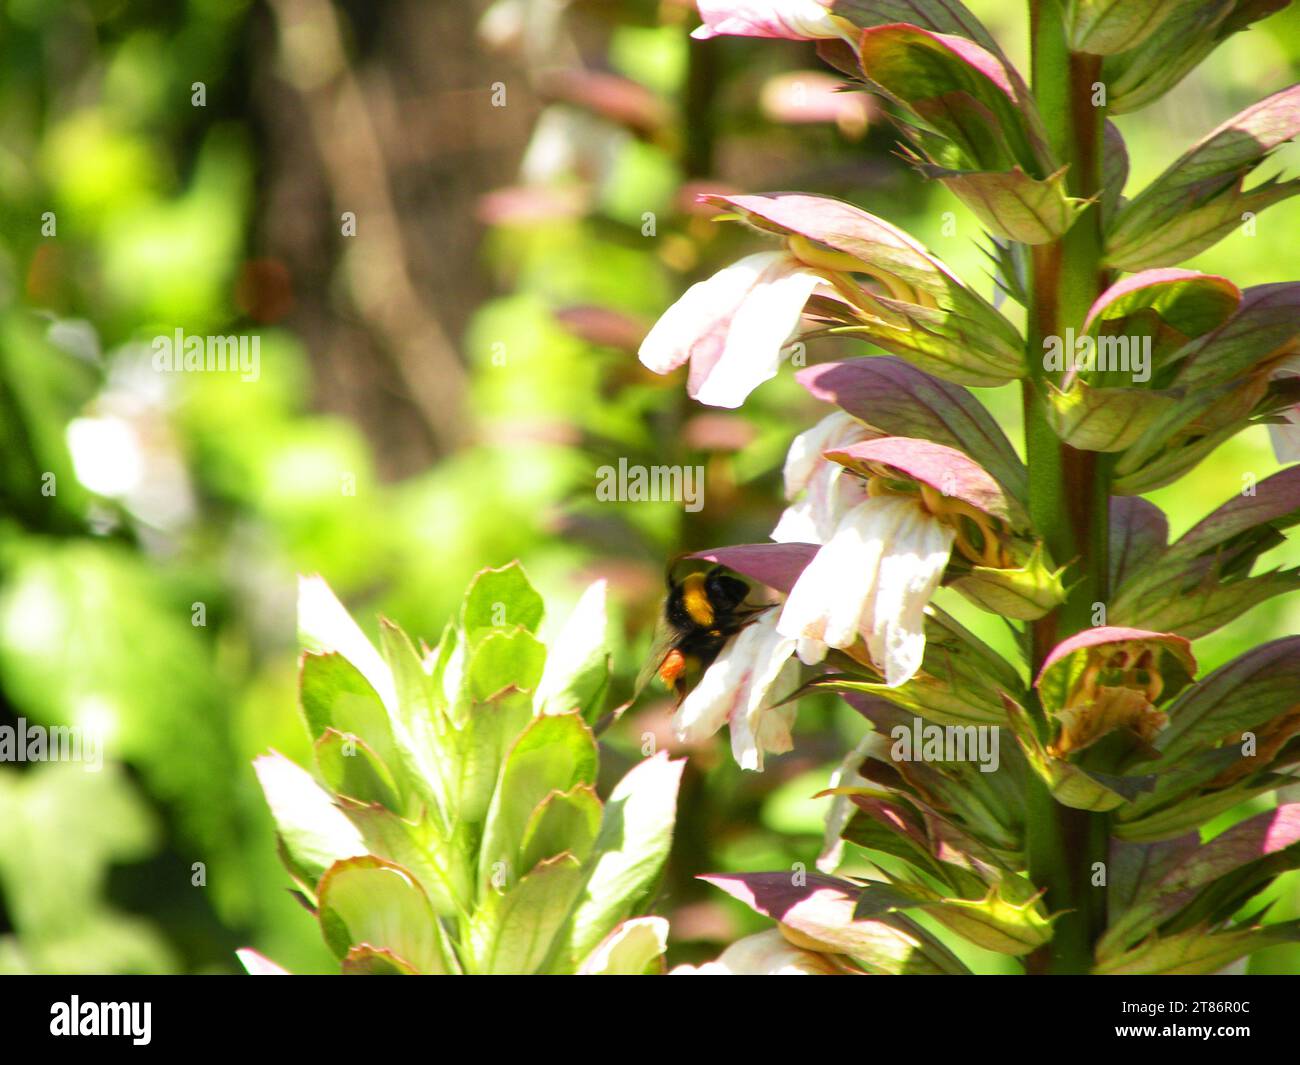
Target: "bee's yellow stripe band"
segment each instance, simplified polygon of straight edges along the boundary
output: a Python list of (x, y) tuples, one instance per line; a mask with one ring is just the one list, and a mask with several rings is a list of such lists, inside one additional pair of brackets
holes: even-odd
[(695, 573), (687, 576), (683, 582), (683, 604), (691, 619), (701, 626), (712, 626), (715, 618), (713, 607), (708, 598), (705, 586), (705, 574)]

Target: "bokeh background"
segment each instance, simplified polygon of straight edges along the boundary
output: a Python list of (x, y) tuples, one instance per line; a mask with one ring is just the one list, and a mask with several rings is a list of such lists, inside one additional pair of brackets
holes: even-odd
[[(592, 578), (610, 580), (617, 696), (629, 693), (662, 590), (664, 561), (682, 551), (766, 538), (781, 508), (779, 472), (789, 440), (823, 413), (783, 374), (736, 414), (693, 406), (679, 382), (645, 374), (634, 355), (645, 329), (685, 286), (756, 245), (739, 227), (717, 225), (693, 205), (699, 188), (804, 189), (844, 196), (909, 229), (986, 294), (994, 291), (978, 225), (953, 197), (920, 181), (894, 153), (895, 136), (867, 96), (841, 93), (808, 44), (730, 39), (690, 43), (694, 15), (685, 0), (186, 0), (0, 0), (0, 723), (82, 724), (106, 730), (107, 762), (98, 774), (74, 764), (0, 765), (0, 972), (235, 972), (234, 948), (250, 944), (297, 972), (333, 970), (315, 923), (291, 899), (249, 760), (270, 747), (310, 764), (296, 705), (295, 574), (320, 572), (371, 630), (379, 614), (433, 639), (476, 570), (520, 558), (559, 620)], [(757, 776), (734, 768), (724, 737), (691, 752), (675, 849), (659, 907), (674, 923), (671, 961), (700, 960), (763, 922), (692, 879), (703, 871), (813, 866), (824, 806), (810, 797), (866, 725), (843, 703), (806, 703), (795, 750)], [(1130, 194), (1219, 121), (1297, 78), (1300, 14), (1293, 7), (1225, 45), (1159, 105), (1118, 119), (1133, 160)], [(1289, 200), (1189, 263), (1248, 285), (1297, 277), (1300, 200)], [(1154, 494), (1178, 532), (1275, 465), (1264, 429), (1228, 442), (1183, 482)], [(631, 463), (706, 467), (705, 507), (596, 501), (597, 468), (625, 457)], [(260, 338), (260, 375), (153, 372), (150, 341), (175, 331)], [(1197, 645), (1206, 669), (1265, 639), (1300, 630), (1300, 599), (1270, 601)], [(632, 762), (647, 730), (672, 746), (661, 697), (633, 710), (608, 737), (607, 771)], [(1018, 61), (1027, 29), (1020, 4), (970, 3)], [(941, 592), (943, 605), (1009, 652), (1001, 624)], [(1300, 972), (1300, 953), (1286, 946), (1256, 955), (1252, 972)], [(1015, 391), (979, 393), (1018, 440)], [(1277, 883), (1275, 917), (1300, 916), (1295, 874)], [(823, 341), (809, 348), (813, 361), (864, 351)], [(1273, 167), (1295, 173), (1300, 156), (1288, 145)], [(1017, 971), (1014, 964), (978, 955), (983, 971)], [(1300, 563), (1295, 543), (1265, 561)]]

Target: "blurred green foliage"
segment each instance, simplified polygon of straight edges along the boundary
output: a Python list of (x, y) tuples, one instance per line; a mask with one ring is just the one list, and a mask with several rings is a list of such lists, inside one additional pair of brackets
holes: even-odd
[[(0, 720), (103, 727), (109, 755), (103, 773), (72, 765), (0, 766), (0, 972), (237, 971), (233, 950), (247, 943), (298, 973), (332, 968), (316, 926), (289, 895), (250, 760), (270, 747), (305, 765), (311, 757), (295, 708), (294, 574), (321, 572), (373, 634), (380, 613), (431, 639), (475, 571), (519, 557), (561, 618), (591, 576), (611, 578), (616, 695), (628, 695), (660, 591), (663, 561), (682, 551), (765, 538), (780, 511), (780, 468), (788, 441), (820, 414), (787, 374), (763, 388), (741, 416), (692, 408), (677, 383), (643, 374), (622, 336), (644, 328), (688, 284), (751, 247), (738, 227), (717, 227), (684, 209), (679, 183), (707, 176), (755, 190), (805, 186), (851, 198), (914, 233), (966, 278), (988, 271), (975, 218), (941, 188), (920, 186), (893, 155), (894, 134), (874, 120), (865, 133), (774, 121), (759, 103), (769, 78), (819, 67), (811, 47), (733, 40), (690, 46), (685, 25), (654, 26), (646, 4), (575, 5), (585, 59), (640, 84), (674, 116), (650, 137), (595, 117), (597, 167), (560, 167), (532, 184), (578, 196), (580, 210), (489, 215), (475, 269), (494, 287), (458, 341), (469, 370), (473, 443), (399, 480), (359, 424), (318, 410), (318, 361), (292, 319), (272, 325), (249, 318), (238, 295), (242, 267), (258, 256), (266, 171), (278, 147), (253, 118), (271, 35), (252, 4), (200, 0), (178, 5), (12, 0), (0, 12)], [(819, 848), (824, 800), (809, 799), (866, 725), (844, 704), (828, 699), (802, 707), (796, 751), (759, 776), (736, 769), (720, 741), (690, 754), (675, 848), (659, 909), (673, 919), (672, 961), (701, 959), (764, 921), (692, 880), (697, 872), (811, 866)], [(1229, 42), (1160, 105), (1119, 120), (1133, 161), (1130, 193), (1217, 122), (1287, 82), (1300, 70), (1300, 13), (1292, 8)], [(1188, 264), (1249, 285), (1296, 276), (1300, 200), (1290, 200)], [(1187, 481), (1155, 493), (1176, 534), (1276, 464), (1262, 430), (1225, 444)], [(632, 463), (707, 465), (709, 493), (698, 515), (670, 503), (597, 503), (596, 469), (621, 457)], [(181, 327), (189, 334), (257, 334), (261, 376), (153, 373), (148, 342)], [(1274, 635), (1300, 631), (1300, 601), (1274, 599), (1200, 643), (1205, 670)], [(617, 776), (638, 756), (647, 733), (671, 745), (664, 701), (629, 713), (610, 734), (604, 765)], [(970, 3), (1020, 63), (1025, 23), (1019, 5)], [(998, 647), (1012, 646), (997, 622), (944, 592), (938, 602)], [(350, 318), (339, 253), (316, 278), (339, 320)], [(622, 334), (596, 337), (560, 312), (593, 307), (618, 314)], [(980, 394), (1016, 440), (1019, 415), (1014, 389)], [(1256, 956), (1254, 971), (1300, 971), (1297, 948), (1277, 947)], [(1300, 884), (1293, 873), (1274, 888), (1278, 918), (1300, 916)], [(386, 15), (338, 7), (375, 37)], [(1300, 562), (1295, 538), (1264, 561)], [(1275, 164), (1293, 171), (1300, 155), (1288, 145)], [(986, 972), (1013, 963), (966, 957)], [(848, 353), (826, 341), (811, 358)], [(208, 106), (190, 102), (201, 79)]]

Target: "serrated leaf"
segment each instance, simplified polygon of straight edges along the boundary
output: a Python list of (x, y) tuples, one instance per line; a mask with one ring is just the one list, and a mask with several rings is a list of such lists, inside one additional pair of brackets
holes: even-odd
[(322, 878), (319, 890), (319, 906), (321, 925), (328, 945), (340, 959), (346, 958), (353, 947), (364, 945), (380, 950), (386, 950), (421, 973), (440, 974), (449, 972), (435, 927), (436, 918), (422, 890), (409, 872), (397, 865), (372, 856), (363, 856), (335, 862)]
[(581, 865), (572, 855), (563, 854), (535, 867), (502, 892), (490, 887), (470, 923), (470, 942), (477, 973), (490, 975), (528, 975), (541, 971), (557, 936), (562, 932), (583, 879)]
[(337, 861), (365, 854), (366, 848), (358, 831), (336, 807), (331, 798), (306, 771), (276, 752), (254, 759), (254, 769), (271, 812), (289, 866), (313, 891), (323, 873)]
[(472, 700), (481, 702), (508, 688), (535, 693), (541, 680), (546, 660), (546, 648), (530, 633), (522, 628), (510, 632), (496, 631), (486, 635), (473, 648), (467, 665), (468, 694)]
[(313, 747), (320, 774), (335, 796), (345, 796), (364, 803), (378, 803), (397, 812), (403, 807), (391, 773), (374, 751), (357, 736), (328, 728)]
[(863, 887), (855, 911), (855, 917), (868, 917), (911, 909), (921, 909), (945, 927), (984, 949), (1013, 956), (1026, 954), (1051, 941), (1051, 922), (1038, 902), (1038, 896), (1027, 883), (1008, 873), (998, 885), (991, 886), (982, 898), (946, 897), (920, 884), (870, 883)]
[(472, 890), (469, 876), (433, 823), (427, 819), (408, 820), (377, 804), (367, 805), (344, 803), (341, 810), (360, 833), (368, 853), (401, 866), (418, 881), (435, 914), (451, 916), (465, 909)]
[(322, 578), (300, 576), (298, 595), (298, 629), (300, 642), (307, 651), (321, 654), (338, 653), (350, 662), (363, 676), (385, 705), (391, 709), (395, 705), (396, 696), (391, 675), (385, 663), (368, 639)]
[(360, 736), (378, 750), (385, 747), (391, 748), (391, 729), (387, 711), (378, 694), (357, 668), (340, 653), (317, 654), (308, 652), (303, 654), (300, 661), (299, 680), (300, 703), (311, 738), (316, 740), (330, 728)]
[[(521, 875), (520, 856), (525, 830), (536, 808), (554, 791), (567, 792), (581, 785), (594, 785), (596, 775), (597, 748), (590, 730), (577, 714), (534, 717), (508, 752), (488, 813), (479, 860), (479, 882), (513, 883)], [(494, 867), (503, 870), (504, 876), (493, 876)]]
[(533, 588), (520, 564), (513, 562), (503, 568), (483, 570), (475, 577), (468, 590), (462, 606), (462, 628), (470, 642), (476, 642), (483, 630), (520, 627), (530, 633), (535, 633), (544, 613), (543, 599)]
[(1246, 192), (1242, 189), (1246, 176), (1280, 145), (1300, 132), (1300, 85), (1287, 88), (1231, 118), (1191, 148), (1120, 211), (1108, 236), (1105, 262), (1109, 267), (1132, 271), (1176, 264), (1211, 246), (1241, 223), (1242, 216), (1300, 192), (1300, 181), (1267, 181)]
[(1065, 567), (1053, 570), (1043, 562), (1041, 544), (1037, 544), (1023, 566), (999, 568), (972, 566), (968, 572), (948, 585), (986, 611), (1015, 620), (1034, 620), (1042, 617), (1065, 601), (1066, 593), (1062, 580)]
[(1215, 973), (1234, 961), (1264, 947), (1285, 943), (1300, 941), (1300, 921), (1291, 921), (1275, 925), (1213, 933), (1207, 924), (1171, 935), (1149, 938), (1126, 952), (1109, 958), (1093, 968), (1094, 975), (1195, 975)]
[(459, 820), (478, 825), (486, 819), (507, 754), (523, 731), (533, 719), (532, 698), (528, 693), (507, 689), (489, 700), (472, 706), (462, 727), (456, 731), (454, 738), (455, 760), (453, 774), (454, 808)]
[(610, 661), (607, 649), (606, 582), (599, 579), (586, 589), (558, 636), (548, 648), (544, 672), (536, 692), (536, 705), (542, 713), (567, 713), (578, 709), (588, 721), (599, 714), (610, 677)]
[(668, 922), (661, 917), (643, 917), (624, 921), (583, 961), (578, 971), (580, 975), (641, 975), (662, 971), (669, 930)]
[(521, 848), (520, 869), (526, 871), (541, 862), (565, 852), (571, 853), (581, 862), (585, 862), (592, 851), (599, 832), (603, 808), (593, 788), (581, 785), (568, 792), (553, 792), (535, 808), (525, 828)]
[(1096, 55), (1108, 55), (1129, 50), (1143, 43), (1180, 7), (1200, 2), (1197, 0), (1071, 0), (1068, 31), (1072, 50)]
[(449, 818), (452, 799), (447, 782), (447, 749), (452, 727), (444, 710), (446, 704), (432, 678), (426, 673), (413, 645), (402, 630), (388, 620), (380, 620), (380, 641), (385, 664), (392, 681), (394, 698), (389, 717), (392, 753), (383, 757), (405, 799), (418, 795), (440, 818)]
[(671, 761), (662, 753), (636, 764), (613, 789), (605, 805), (599, 834), (588, 866), (589, 874), (575, 909), (571, 932), (559, 955), (570, 968), (578, 965), (617, 924), (641, 908), (658, 880), (671, 846), (678, 790), (685, 761)]
[(366, 945), (351, 948), (342, 961), (342, 974), (347, 975), (419, 975), (418, 971), (413, 965), (386, 948), (379, 949)]
[(1093, 387), (1077, 376), (1065, 392), (1051, 383), (1047, 385), (1047, 420), (1059, 438), (1075, 449), (1111, 453), (1125, 450), (1137, 441), (1150, 425), (1176, 403), (1177, 395), (1145, 388)]
[(939, 181), (972, 211), (986, 230), (996, 238), (1031, 245), (1047, 243), (1056, 240), (1068, 230), (1087, 205), (1085, 200), (1067, 195), (1065, 188), (1066, 169), (1062, 168), (1042, 179), (1031, 177), (1018, 165), (1006, 170), (957, 170), (919, 161), (916, 168), (927, 177)]

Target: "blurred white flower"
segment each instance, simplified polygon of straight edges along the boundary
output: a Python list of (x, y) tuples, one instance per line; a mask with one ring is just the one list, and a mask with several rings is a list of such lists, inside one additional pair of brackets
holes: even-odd
[(875, 666), (883, 673), (887, 685), (895, 688), (913, 677), (921, 666), (925, 644), (923, 611), (942, 578), (955, 536), (953, 529), (930, 514), (915, 498), (883, 494), (863, 501), (842, 518), (835, 531), (798, 578), (777, 621), (777, 631), (786, 637), (818, 640), (835, 648), (848, 649), (861, 637)]
[(789, 943), (777, 928), (745, 937), (732, 944), (714, 961), (698, 966), (682, 965), (673, 969), (671, 975), (843, 975), (842, 970), (832, 961), (824, 955), (798, 948)]
[(826, 543), (845, 514), (868, 497), (864, 480), (840, 464), (824, 458), (822, 453), (868, 439), (875, 434), (862, 423), (843, 411), (837, 411), (796, 437), (790, 447), (784, 469), (785, 494), (791, 505), (786, 508), (770, 538), (779, 543)]
[(765, 753), (784, 753), (793, 748), (791, 732), (796, 707), (771, 705), (791, 694), (798, 681), (799, 665), (794, 656), (798, 640), (781, 637), (775, 626), (775, 609), (746, 627), (726, 645), (678, 709), (672, 725), (680, 741), (694, 744), (712, 735), (729, 723), (733, 756), (742, 769), (762, 771)]
[(127, 420), (114, 416), (71, 419), (66, 430), (67, 444), (78, 481), (92, 492), (112, 498), (122, 498), (132, 493), (143, 481), (145, 462), (143, 445), (134, 427)]
[(738, 408), (754, 389), (777, 374), (785, 344), (797, 330), (805, 303), (823, 279), (787, 252), (761, 252), (746, 257), (693, 286), (661, 317), (640, 346), (639, 360), (654, 373), (665, 374), (690, 361), (688, 393), (700, 402), (712, 406)]
[(526, 185), (547, 185), (575, 177), (604, 189), (616, 172), (618, 161), (631, 137), (626, 131), (596, 116), (562, 104), (546, 107), (537, 121), (520, 165), (520, 179)]

